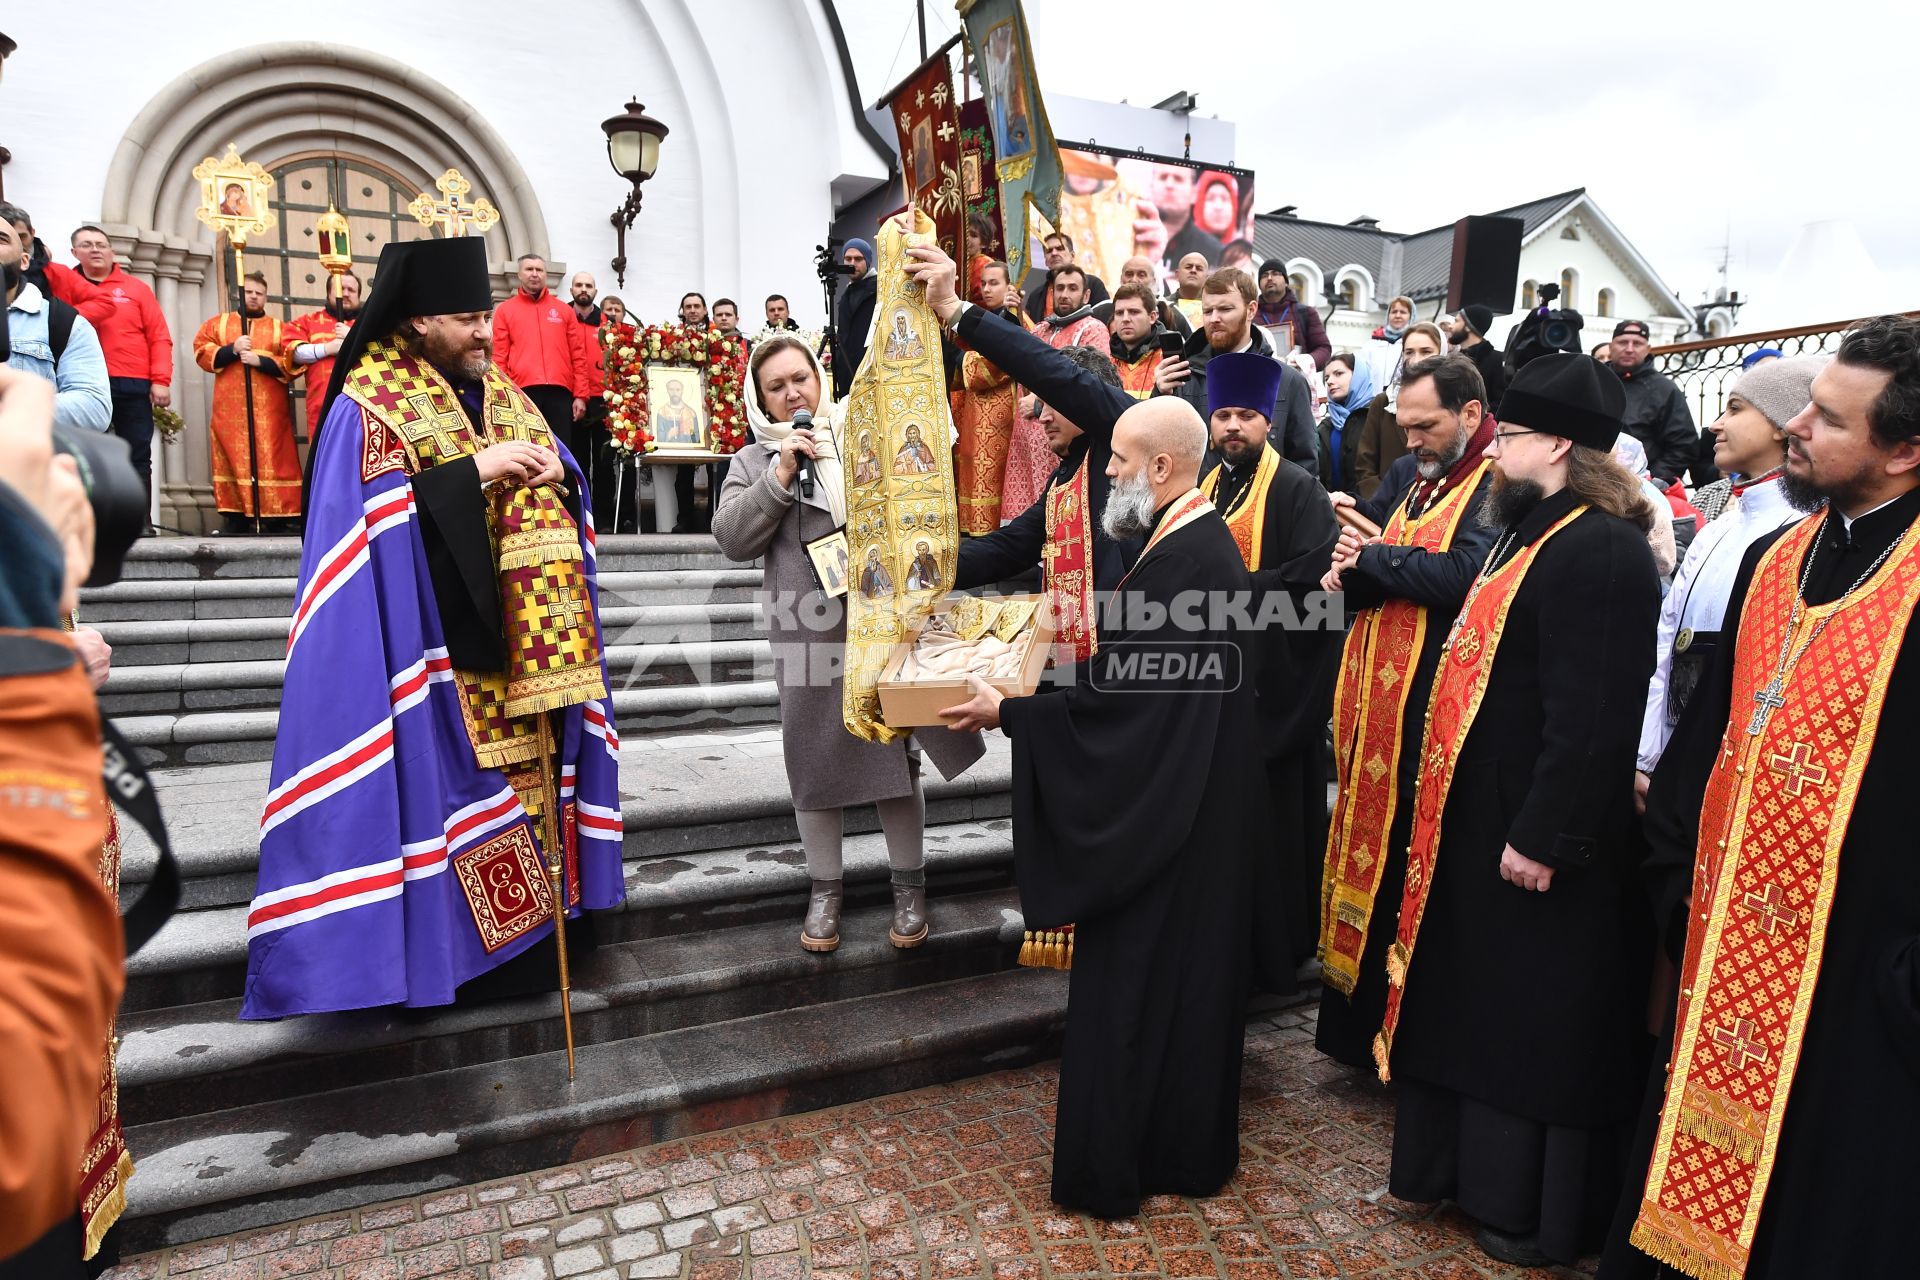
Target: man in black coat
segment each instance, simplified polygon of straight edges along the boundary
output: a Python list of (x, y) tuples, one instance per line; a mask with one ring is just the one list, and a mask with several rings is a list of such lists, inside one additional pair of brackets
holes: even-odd
[[(1121, 388), (1118, 372), (1108, 354), (1091, 347), (1052, 348), (1007, 319), (958, 298), (953, 260), (932, 247), (913, 247), (909, 271), (927, 287), (927, 303), (970, 348), (1007, 373), (1041, 403), (1041, 422), (1061, 459), (1049, 487), (1071, 483), (1085, 470), (1088, 506), (1084, 521), (1091, 548), (1094, 592), (1112, 592), (1137, 559), (1139, 541), (1112, 538), (1101, 525), (1109, 488), (1105, 478), (1115, 422), (1136, 401)], [(960, 589), (991, 585), (1041, 566), (1048, 537), (1046, 518), (1048, 504), (1043, 498), (992, 534), (961, 540), (955, 586)]]
[(1024, 919), (1034, 929), (1075, 928), (1053, 1155), (1052, 1198), (1064, 1207), (1106, 1218), (1130, 1218), (1151, 1195), (1213, 1196), (1230, 1180), (1240, 1154), (1237, 1115), (1244, 1034), (1253, 863), (1268, 836), (1260, 742), (1253, 692), (1230, 660), (1245, 638), (1229, 613), (1191, 620), (1181, 602), (1231, 598), (1249, 591), (1249, 576), (1230, 532), (1194, 486), (1207, 434), (1192, 407), (1164, 398), (1135, 403), (1118, 422), (1108, 473), (1115, 491), (1103, 518), (1111, 535), (1148, 539), (1125, 589), (1131, 606), (1069, 686), (1005, 700), (986, 683), (971, 679), (972, 700), (943, 712), (958, 727), (1001, 727), (1011, 741), (1016, 870)]
[[(1655, 772), (1647, 800), (1648, 882), (1673, 976), (1663, 991), (1668, 1029), (1655, 1060), (1627, 1192), (1599, 1271), (1604, 1280), (1701, 1273), (1698, 1248), (1742, 1254), (1744, 1280), (1901, 1275), (1911, 1270), (1912, 1211), (1906, 1183), (1883, 1163), (1920, 1147), (1920, 865), (1913, 852), (1912, 791), (1920, 766), (1920, 641), (1911, 620), (1920, 562), (1920, 323), (1884, 316), (1844, 336), (1836, 358), (1812, 383), (1812, 405), (1787, 424), (1786, 492), (1814, 515), (1749, 546), (1731, 593), (1722, 633), (1738, 640), (1718, 647)], [(1713, 1102), (1734, 1077), (1734, 1014), (1748, 1017), (1757, 1054), (1742, 1049), (1740, 1085), (1759, 1086), (1784, 1114), (1753, 1116), (1767, 1143), (1749, 1158), (1701, 1142), (1684, 1163), (1732, 1192), (1705, 1207), (1682, 1200), (1670, 1217), (1646, 1212), (1642, 1197), (1667, 1198), (1648, 1167), (1665, 1104)], [(1686, 966), (1689, 925), (1726, 957), (1759, 977), (1751, 994), (1734, 992), (1725, 970), (1694, 976)], [(1784, 671), (1775, 637), (1793, 614), (1826, 609), (1832, 621)], [(1708, 795), (1712, 783), (1749, 796), (1736, 821), (1710, 837)], [(1692, 1058), (1674, 1038), (1675, 1001), (1683, 988), (1698, 1010)], [(1829, 644), (1851, 633), (1863, 641), (1843, 670)], [(1750, 878), (1757, 860), (1789, 856), (1791, 865)], [(1627, 1241), (1628, 1231), (1675, 1266), (1667, 1270)], [(1773, 675), (1783, 675), (1777, 703), (1759, 701)], [(1872, 624), (1861, 616), (1903, 578)], [(1841, 769), (1835, 752), (1867, 752), (1864, 762)], [(1688, 1083), (1667, 1100), (1667, 1066)], [(1777, 812), (1790, 829), (1782, 834), (1766, 818)]]
[(1249, 615), (1256, 636), (1247, 659), (1258, 701), (1272, 816), (1254, 868), (1254, 897), (1262, 905), (1254, 920), (1252, 981), (1256, 990), (1291, 993), (1298, 964), (1314, 953), (1327, 824), (1324, 735), (1331, 708), (1332, 688), (1342, 632), (1320, 583), (1341, 533), (1324, 489), (1298, 466), (1279, 456), (1268, 442), (1268, 408), (1276, 397), (1282, 365), (1251, 352), (1222, 355), (1212, 360), (1208, 385), (1212, 449), (1222, 462), (1204, 477), (1199, 487), (1225, 519), (1251, 575), (1254, 590)]
[(1487, 411), (1497, 417), (1508, 376), (1503, 352), (1486, 337), (1493, 320), (1492, 309), (1482, 304), (1469, 304), (1454, 316), (1448, 328), (1448, 337), (1455, 353), (1470, 359), (1480, 373), (1487, 392)]
[(855, 237), (847, 241), (843, 251), (843, 263), (855, 271), (840, 297), (834, 316), (833, 375), (836, 399), (843, 399), (849, 391), (870, 339), (877, 296), (877, 280), (874, 274), (875, 259), (871, 243)]
[(1350, 622), (1335, 695), (1347, 713), (1336, 718), (1335, 765), (1339, 788), (1333, 826), (1324, 847), (1328, 873), (1340, 888), (1320, 927), (1324, 982), (1315, 1040), (1320, 1051), (1354, 1067), (1372, 1067), (1372, 1044), (1384, 1018), (1387, 991), (1386, 956), (1397, 926), (1428, 697), (1447, 631), (1492, 546), (1494, 533), (1476, 519), (1493, 479), (1484, 454), (1494, 428), (1483, 412), (1483, 387), (1471, 363), (1455, 357), (1434, 357), (1409, 367), (1399, 401), (1414, 451), (1393, 462), (1371, 500), (1335, 493), (1333, 504), (1356, 511), (1384, 533), (1372, 539), (1350, 529), (1343, 533), (1323, 587), (1344, 592), (1343, 611)]
[(1631, 787), (1640, 712), (1652, 670), (1660, 587), (1645, 535), (1654, 514), (1635, 481), (1610, 460), (1623, 402), (1617, 381), (1588, 357), (1560, 353), (1534, 359), (1515, 375), (1491, 452), (1498, 474), (1481, 516), (1500, 534), (1448, 637), (1432, 694), (1398, 931), (1388, 959), (1391, 988), (1375, 1059), (1397, 1088), (1391, 1194), (1420, 1203), (1449, 1199), (1482, 1224), (1476, 1242), (1493, 1257), (1515, 1265), (1571, 1264), (1601, 1241), (1619, 1194), (1619, 1149), (1641, 1092), (1650, 931), (1638, 881)]
[(1673, 381), (1654, 368), (1649, 356), (1650, 331), (1644, 322), (1624, 319), (1614, 329), (1608, 366), (1618, 377), (1625, 394), (1624, 429), (1642, 442), (1646, 450), (1650, 475), (1657, 487), (1664, 489), (1686, 475), (1695, 462), (1701, 439), (1683, 393)]
[[(1207, 365), (1216, 354), (1250, 350), (1274, 359), (1275, 353), (1265, 331), (1252, 323), (1253, 287), (1243, 271), (1225, 268), (1208, 276), (1202, 286), (1203, 322), (1178, 357), (1162, 361), (1155, 375), (1156, 395), (1179, 395), (1204, 414), (1207, 407)], [(1304, 376), (1285, 362), (1275, 406), (1269, 415), (1271, 444), (1284, 456), (1312, 476), (1318, 475), (1317, 429), (1311, 412), (1311, 391)]]
[[(1038, 282), (1025, 294), (1026, 314), (1035, 324), (1048, 318), (1054, 313), (1054, 273), (1058, 268), (1074, 264), (1075, 247), (1071, 237), (1061, 232), (1054, 232), (1043, 239), (1042, 244), (1046, 269)], [(1085, 282), (1084, 296), (1080, 305), (1097, 306), (1109, 301), (1109, 289), (1099, 277), (1083, 271)]]

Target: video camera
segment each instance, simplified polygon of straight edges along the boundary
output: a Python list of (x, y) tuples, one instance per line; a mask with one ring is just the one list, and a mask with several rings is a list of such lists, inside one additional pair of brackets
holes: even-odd
[(1510, 376), (1536, 357), (1555, 353), (1579, 353), (1583, 350), (1581, 337), (1584, 321), (1579, 311), (1550, 307), (1561, 294), (1558, 284), (1549, 283), (1540, 286), (1539, 297), (1541, 305), (1529, 312), (1511, 334), (1505, 350), (1505, 365)]
[[(107, 586), (120, 579), (125, 554), (147, 525), (148, 496), (131, 462), (129, 445), (121, 438), (104, 433), (66, 429), (55, 426), (52, 433), (55, 453), (73, 457), (80, 479), (90, 499), (95, 526), (93, 567), (85, 585), (91, 587)], [(0, 365), (6, 365), (11, 353), (10, 335), (5, 321), (0, 321)]]
[(831, 240), (826, 245), (816, 245), (815, 261), (816, 273), (824, 286), (831, 287), (834, 276), (850, 276), (854, 274), (854, 268), (838, 259), (838, 254), (843, 246), (835, 246)]

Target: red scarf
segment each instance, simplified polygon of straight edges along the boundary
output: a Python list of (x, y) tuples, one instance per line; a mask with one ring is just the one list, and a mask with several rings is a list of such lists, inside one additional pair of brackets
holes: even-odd
[(1411, 489), (1407, 505), (1409, 512), (1426, 510), (1427, 505), (1448, 493), (1474, 470), (1492, 439), (1497, 424), (1491, 415), (1483, 415), (1480, 426), (1470, 438), (1462, 456), (1447, 473), (1436, 481), (1418, 477)]

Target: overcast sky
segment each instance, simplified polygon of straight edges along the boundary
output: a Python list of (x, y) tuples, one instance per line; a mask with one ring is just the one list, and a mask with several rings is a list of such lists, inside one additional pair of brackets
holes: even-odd
[[(1237, 125), (1237, 164), (1255, 170), (1260, 211), (1294, 203), (1303, 217), (1340, 222), (1369, 214), (1390, 230), (1415, 231), (1582, 185), (1686, 302), (1717, 285), (1722, 247), (1731, 243), (1730, 288), (1761, 289), (1805, 222), (1849, 218), (1905, 308), (1920, 308), (1920, 165), (1914, 147), (1920, 11), (1898, 0), (1824, 0), (1818, 4), (1757, 0), (1566, 6), (1547, 2), (1411, 3), (1401, 0), (1303, 6), (1266, 0), (1027, 0), (1028, 21), (1044, 90), (1149, 105), (1183, 89), (1197, 94), (1200, 111)], [(836, 0), (867, 103), (917, 62), (913, 0)], [(930, 48), (958, 28), (952, 0), (927, 0)]]

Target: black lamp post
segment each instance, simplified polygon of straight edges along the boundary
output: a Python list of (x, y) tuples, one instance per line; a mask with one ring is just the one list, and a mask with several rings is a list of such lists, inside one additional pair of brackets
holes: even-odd
[(619, 286), (624, 288), (624, 271), (626, 264), (625, 235), (641, 209), (641, 185), (653, 175), (658, 163), (660, 144), (668, 132), (667, 126), (645, 114), (640, 102), (629, 100), (622, 114), (604, 121), (601, 127), (606, 134), (609, 160), (614, 170), (630, 182), (631, 188), (624, 202), (609, 218), (617, 233), (617, 251), (612, 263)]

